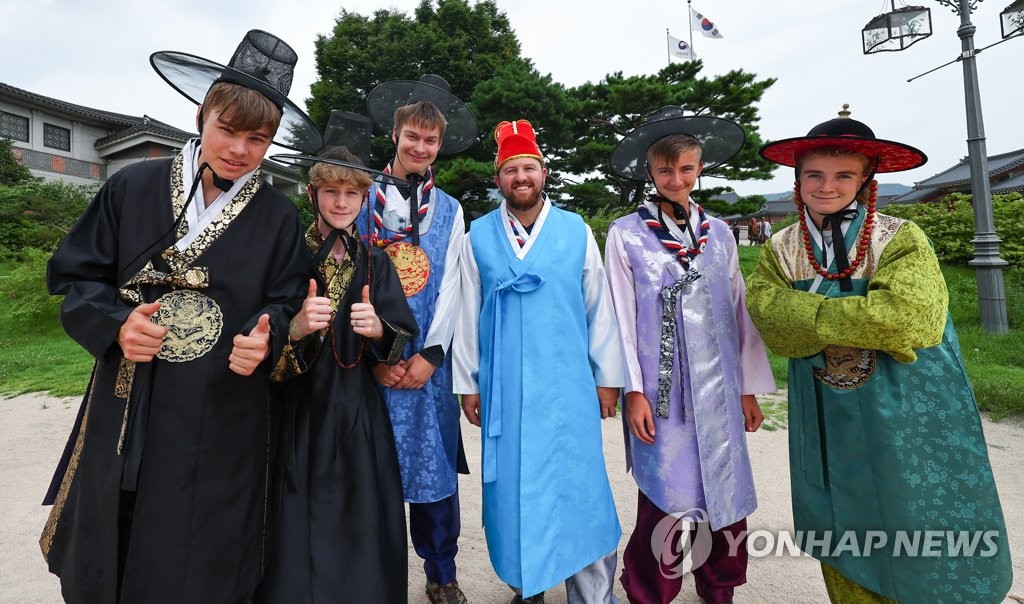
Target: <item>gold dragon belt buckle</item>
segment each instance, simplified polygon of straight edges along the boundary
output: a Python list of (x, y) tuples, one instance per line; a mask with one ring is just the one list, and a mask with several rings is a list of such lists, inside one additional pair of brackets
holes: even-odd
[(403, 242), (398, 242), (387, 246), (384, 250), (391, 259), (400, 279), (404, 293), (407, 298), (411, 297), (422, 291), (426, 285), (431, 273), (431, 265), (428, 257), (421, 247)]
[(828, 345), (823, 351), (825, 363), (825, 369), (814, 369), (814, 375), (817, 380), (835, 389), (846, 390), (856, 389), (869, 380), (875, 369), (877, 361), (876, 352), (872, 350), (844, 346)]
[(157, 357), (170, 362), (187, 362), (201, 357), (211, 350), (220, 337), (224, 323), (222, 310), (211, 298), (193, 290), (176, 290), (163, 295), (157, 300), (161, 305), (159, 310), (151, 316), (154, 322), (168, 329)]

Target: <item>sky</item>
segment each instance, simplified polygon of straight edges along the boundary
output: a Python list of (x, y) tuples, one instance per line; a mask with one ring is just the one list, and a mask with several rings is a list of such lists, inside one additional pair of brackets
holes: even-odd
[[(724, 37), (712, 40), (694, 32), (693, 46), (709, 77), (736, 69), (778, 79), (759, 104), (761, 138), (772, 140), (804, 135), (812, 126), (836, 116), (844, 103), (849, 103), (853, 117), (869, 125), (877, 136), (917, 146), (928, 155), (929, 163), (913, 171), (879, 176), (879, 182), (913, 184), (948, 168), (967, 155), (963, 68), (959, 62), (909, 83), (905, 80), (956, 58), (960, 54), (959, 16), (935, 0), (916, 0), (931, 9), (933, 35), (904, 51), (862, 55), (860, 31), (871, 18), (889, 10), (890, 0), (776, 0), (770, 3), (747, 0), (698, 0), (692, 6), (714, 22)], [(80, 105), (138, 116), (145, 115), (193, 132), (196, 106), (165, 84), (149, 65), (148, 56), (158, 50), (184, 51), (225, 64), (248, 29), (265, 29), (286, 40), (300, 55), (290, 97), (302, 107), (316, 78), (313, 43), (317, 35), (329, 35), (341, 10), (367, 15), (380, 8), (411, 12), (419, 0), (253, 0), (204, 3), (192, 0), (1, 0), (0, 11), (0, 82)], [(667, 64), (666, 28), (677, 38), (690, 38), (687, 2), (645, 0), (563, 0), (497, 0), (520, 40), (523, 55), (531, 59), (538, 71), (569, 87), (600, 80), (614, 71), (629, 76), (655, 73)], [(1024, 38), (1014, 39), (984, 51), (977, 58), (987, 148), (989, 156), (1024, 148), (1018, 85)], [(979, 49), (1000, 39), (999, 13), (1010, 0), (980, 2), (970, 19), (977, 28), (974, 45)], [(741, 195), (775, 193), (792, 189), (792, 170), (780, 167), (771, 181), (723, 182), (707, 178), (707, 186), (729, 184)]]

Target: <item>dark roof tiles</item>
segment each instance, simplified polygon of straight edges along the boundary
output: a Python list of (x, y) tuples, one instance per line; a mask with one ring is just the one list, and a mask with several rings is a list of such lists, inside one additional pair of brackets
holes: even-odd
[(0, 82), (0, 92), (5, 93), (13, 97), (20, 98), (33, 103), (46, 106), (79, 117), (111, 125), (124, 126), (131, 126), (141, 122), (143, 118), (96, 109), (75, 104), (34, 93)]

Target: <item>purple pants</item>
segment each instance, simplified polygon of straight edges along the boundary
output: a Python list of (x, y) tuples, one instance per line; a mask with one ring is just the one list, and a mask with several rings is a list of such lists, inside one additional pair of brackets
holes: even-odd
[[(652, 536), (658, 523), (669, 515), (653, 505), (643, 492), (639, 492), (636, 526), (626, 546), (623, 557), (623, 571), (620, 580), (631, 604), (668, 604), (681, 591), (682, 577), (671, 578), (672, 568), (667, 568), (652, 548)], [(745, 583), (748, 558), (746, 544), (746, 518), (729, 526), (711, 532), (712, 541), (710, 555), (704, 563), (691, 571), (694, 577), (697, 594), (706, 601), (713, 604), (732, 602), (734, 587)], [(730, 556), (727, 532), (730, 536), (741, 534), (742, 539), (732, 538), (738, 544), (736, 555)], [(678, 542), (680, 529), (676, 527), (674, 540)]]

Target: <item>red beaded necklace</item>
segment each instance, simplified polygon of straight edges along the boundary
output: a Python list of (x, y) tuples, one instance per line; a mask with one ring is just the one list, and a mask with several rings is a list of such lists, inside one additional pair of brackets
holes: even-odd
[(869, 196), (863, 230), (861, 237), (857, 244), (855, 258), (846, 269), (837, 273), (830, 273), (822, 267), (815, 257), (810, 233), (806, 221), (805, 205), (801, 198), (799, 181), (795, 182), (794, 199), (797, 207), (799, 224), (808, 260), (815, 272), (827, 279), (836, 280), (847, 278), (859, 267), (866, 255), (867, 248), (870, 243), (870, 238), (873, 228), (877, 194), (877, 182), (872, 180), (869, 186)]

